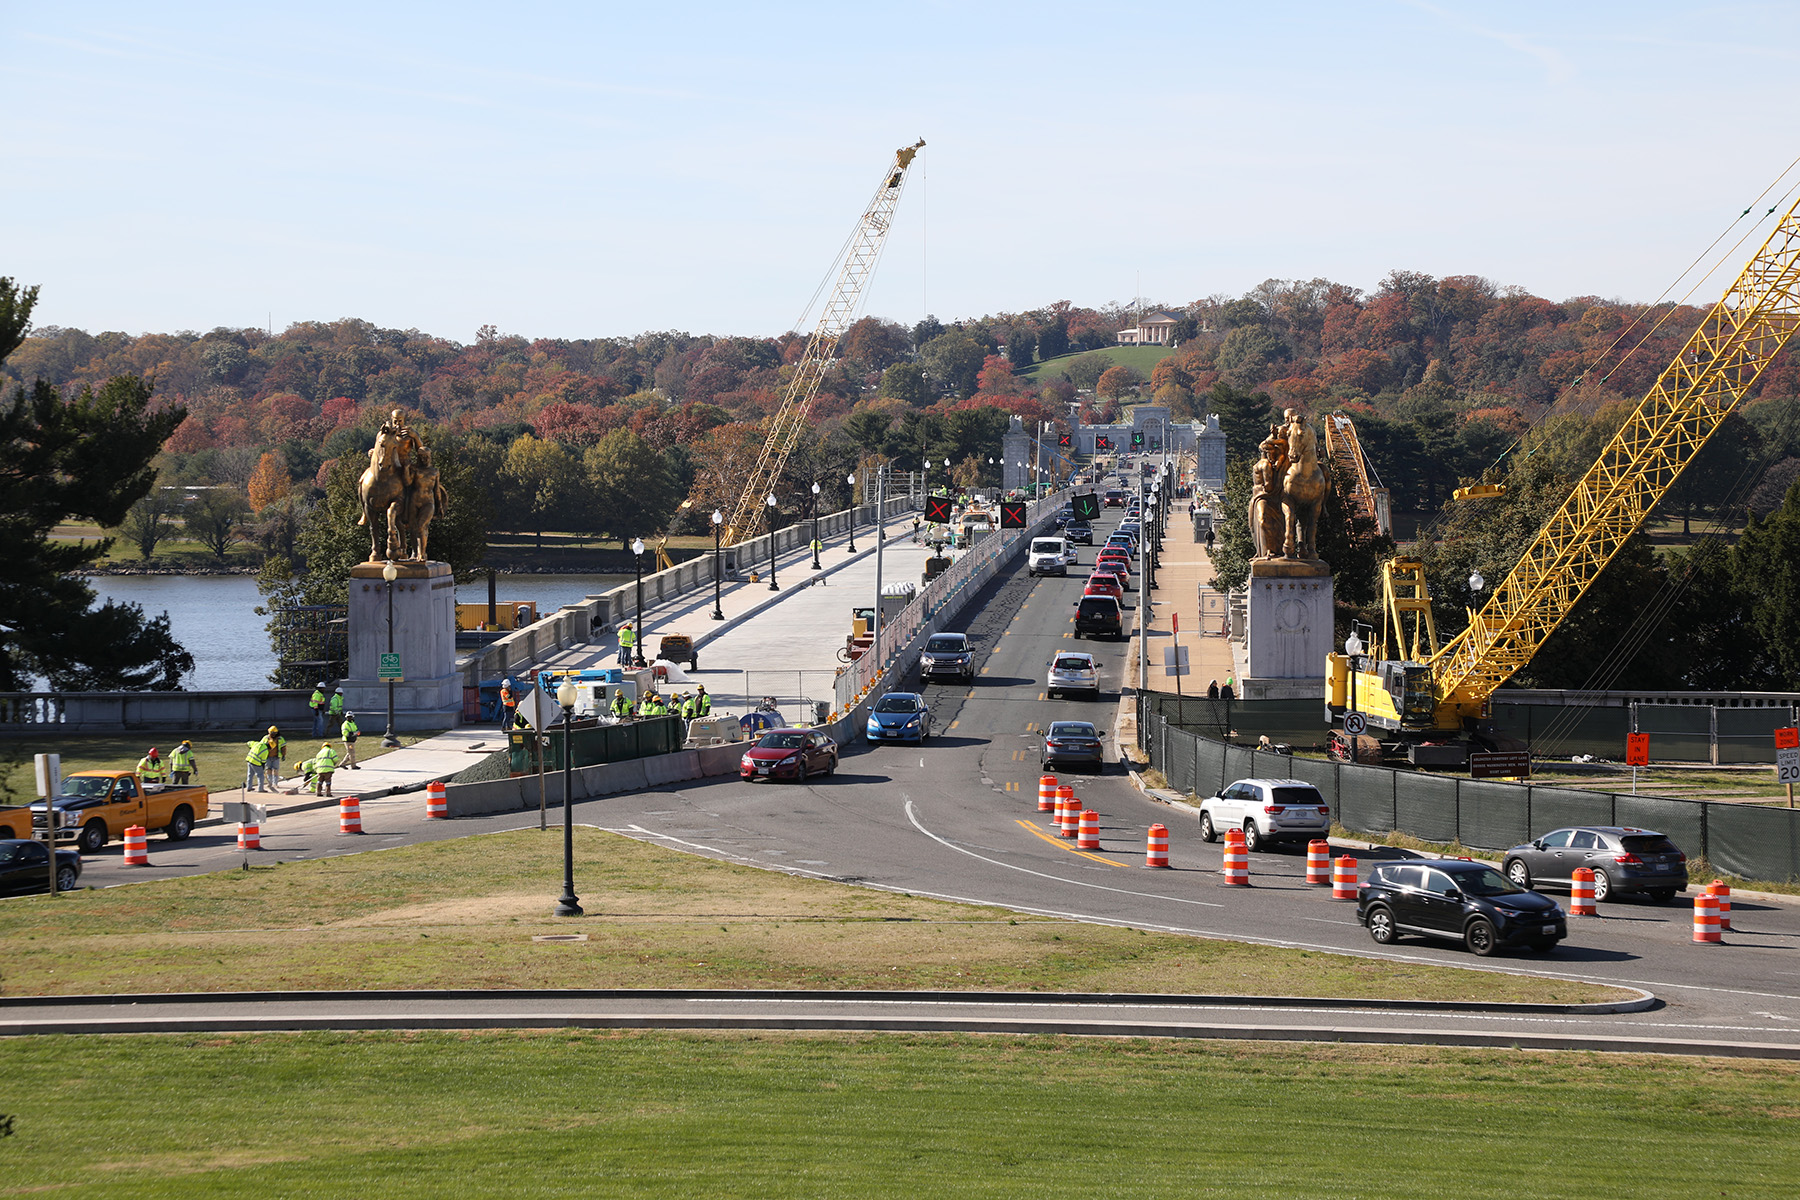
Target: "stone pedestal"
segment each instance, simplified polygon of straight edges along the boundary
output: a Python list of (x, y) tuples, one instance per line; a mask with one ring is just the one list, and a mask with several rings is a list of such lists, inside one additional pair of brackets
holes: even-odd
[[(458, 725), (462, 706), (462, 676), (456, 672), (455, 617), (455, 581), (448, 563), (433, 562), (395, 564), (398, 575), (392, 586), (392, 650), (400, 655), (404, 679), (394, 685), (395, 730), (442, 729)], [(352, 568), (349, 583), (348, 642), (350, 675), (340, 684), (348, 711), (355, 711), (364, 736), (379, 736), (385, 728), (389, 685), (378, 677), (381, 654), (389, 651), (389, 584), (382, 578), (383, 562), (365, 562)]]
[(1324, 697), (1326, 655), (1332, 650), (1334, 629), (1333, 582), (1328, 565), (1318, 561), (1276, 559), (1252, 561), (1248, 583), (1246, 612), (1247, 674), (1240, 679), (1239, 695), (1246, 700)]

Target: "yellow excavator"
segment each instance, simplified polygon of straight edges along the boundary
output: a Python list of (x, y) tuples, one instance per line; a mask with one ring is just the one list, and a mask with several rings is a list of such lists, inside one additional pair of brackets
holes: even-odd
[[(1461, 633), (1440, 645), (1421, 559), (1399, 556), (1385, 564), (1381, 637), (1352, 663), (1343, 653), (1327, 655), (1327, 703), (1334, 719), (1355, 712), (1344, 732), (1383, 731), (1391, 742), (1449, 741), (1480, 730), (1496, 689), (1529, 661), (1778, 353), (1800, 322), (1800, 201), (1796, 201), (1568, 496)], [(1491, 485), (1468, 498), (1500, 494)]]

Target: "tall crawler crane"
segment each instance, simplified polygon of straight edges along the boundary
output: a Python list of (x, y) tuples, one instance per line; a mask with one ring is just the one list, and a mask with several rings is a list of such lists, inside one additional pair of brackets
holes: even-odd
[(1438, 646), (1420, 560), (1398, 557), (1385, 565), (1383, 637), (1353, 673), (1343, 655), (1328, 655), (1328, 704), (1335, 714), (1345, 711), (1351, 687), (1357, 709), (1369, 725), (1412, 739), (1457, 734), (1487, 715), (1492, 693), (1527, 663), (1737, 404), (1800, 324), (1800, 201), (1796, 201), (1572, 491), (1462, 633)]
[(851, 237), (830, 296), (795, 368), (779, 409), (771, 419), (765, 443), (726, 524), (726, 541), (735, 542), (754, 535), (765, 508), (765, 497), (771, 494), (806, 427), (809, 412), (840, 339), (851, 325), (863, 291), (878, 262), (910, 166), (925, 141), (898, 150)]

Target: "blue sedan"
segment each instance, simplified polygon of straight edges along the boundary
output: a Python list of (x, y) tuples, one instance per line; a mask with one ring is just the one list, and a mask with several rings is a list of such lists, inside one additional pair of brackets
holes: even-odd
[(880, 698), (869, 715), (866, 731), (869, 742), (901, 741), (922, 743), (930, 734), (931, 714), (924, 697), (916, 693), (892, 692)]

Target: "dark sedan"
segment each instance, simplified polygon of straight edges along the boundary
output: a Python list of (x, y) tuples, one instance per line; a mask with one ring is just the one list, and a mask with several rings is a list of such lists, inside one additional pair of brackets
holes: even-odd
[(1045, 737), (1040, 760), (1043, 767), (1059, 767), (1086, 765), (1098, 770), (1104, 767), (1104, 754), (1102, 740), (1104, 733), (1088, 722), (1056, 721), (1051, 723)]
[(1668, 902), (1689, 885), (1686, 855), (1661, 832), (1631, 827), (1594, 826), (1561, 828), (1506, 853), (1503, 870), (1515, 886), (1570, 889), (1574, 870), (1585, 866), (1594, 871), (1594, 900), (1601, 903), (1625, 893), (1643, 893), (1660, 902)]
[(1551, 949), (1566, 936), (1566, 915), (1554, 901), (1535, 892), (1516, 887), (1489, 863), (1460, 859), (1430, 859), (1376, 864), (1358, 891), (1358, 918), (1378, 944), (1388, 945), (1403, 933), (1463, 942), (1476, 955), (1487, 956), (1504, 947), (1527, 946), (1540, 952)]
[(1088, 545), (1093, 545), (1093, 531), (1090, 524), (1083, 522), (1077, 521), (1071, 523), (1064, 528), (1064, 537), (1068, 542)]
[[(49, 867), (48, 850), (42, 843), (28, 839), (0, 839), (0, 894), (15, 895), (49, 891)], [(73, 890), (77, 885), (81, 870), (80, 851), (60, 848), (57, 852), (57, 890)]]
[(785, 779), (802, 780), (816, 773), (833, 774), (839, 758), (836, 743), (828, 736), (814, 730), (794, 728), (768, 730), (745, 752), (740, 761), (740, 777), (745, 780), (766, 779)]

